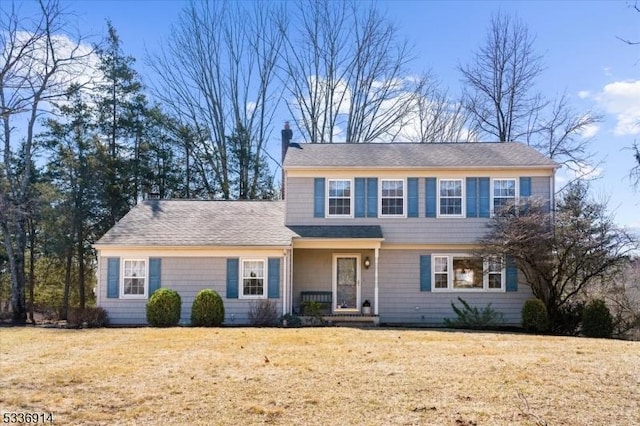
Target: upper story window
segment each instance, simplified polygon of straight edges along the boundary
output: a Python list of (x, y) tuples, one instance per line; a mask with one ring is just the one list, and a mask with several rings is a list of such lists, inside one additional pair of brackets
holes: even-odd
[(380, 198), (381, 202), (381, 216), (404, 216), (404, 209), (405, 181), (402, 179), (381, 179), (381, 186)]
[(501, 210), (506, 206), (513, 206), (516, 201), (516, 179), (494, 179), (493, 182), (492, 192), (493, 194), (492, 211), (497, 212)]
[(138, 259), (126, 259), (123, 261), (124, 267), (123, 266), (122, 294), (123, 297), (145, 297), (147, 292), (147, 273), (146, 260)]
[(328, 216), (351, 216), (352, 208), (352, 182), (348, 179), (328, 179)]
[(439, 216), (452, 216), (463, 217), (463, 183), (462, 179), (441, 179), (439, 182)]
[(246, 260), (242, 260), (241, 267), (242, 280), (241, 281), (242, 284), (240, 293), (242, 298), (261, 298), (266, 296), (266, 291), (265, 280), (266, 274), (265, 259), (248, 259)]

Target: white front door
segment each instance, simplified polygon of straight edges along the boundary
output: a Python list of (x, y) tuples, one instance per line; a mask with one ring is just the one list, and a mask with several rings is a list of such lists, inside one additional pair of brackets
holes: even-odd
[(359, 311), (360, 301), (360, 254), (333, 254), (333, 307), (334, 311)]

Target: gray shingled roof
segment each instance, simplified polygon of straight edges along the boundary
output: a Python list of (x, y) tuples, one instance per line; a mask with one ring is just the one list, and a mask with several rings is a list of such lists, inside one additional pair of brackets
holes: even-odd
[(306, 238), (325, 238), (329, 239), (346, 238), (383, 238), (382, 230), (380, 226), (375, 225), (371, 226), (337, 226), (331, 225), (329, 226), (288, 226), (288, 228), (294, 232), (297, 237)]
[(280, 246), (290, 245), (292, 237), (296, 235), (284, 226), (284, 201), (205, 201), (183, 200), (152, 200), (139, 203), (99, 240), (95, 245), (144, 246)]
[(297, 147), (293, 146), (288, 149), (284, 164), (284, 168), (340, 168), (344, 167), (357, 168), (452, 168), (539, 167), (558, 167), (558, 164), (527, 145), (516, 142), (504, 143), (394, 143), (348, 144), (343, 143), (327, 144), (301, 144)]

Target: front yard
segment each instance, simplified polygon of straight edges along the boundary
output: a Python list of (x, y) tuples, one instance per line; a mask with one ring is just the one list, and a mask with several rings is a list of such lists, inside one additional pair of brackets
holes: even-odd
[(55, 424), (109, 425), (114, 424), (196, 424), (209, 425), (290, 424), (323, 425), (331, 424), (406, 425), (440, 424), (447, 425), (583, 425), (636, 425), (640, 418), (640, 342), (492, 333), (389, 329), (311, 328), (294, 329), (203, 328), (62, 330), (26, 327), (0, 329), (0, 413), (51, 413)]

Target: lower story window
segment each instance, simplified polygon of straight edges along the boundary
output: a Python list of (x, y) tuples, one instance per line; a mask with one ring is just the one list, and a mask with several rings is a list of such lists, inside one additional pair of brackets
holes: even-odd
[(439, 290), (504, 290), (504, 265), (501, 258), (490, 258), (484, 259), (477, 257), (458, 255), (433, 255), (433, 275), (434, 289)]
[(242, 297), (265, 297), (265, 261), (260, 259), (256, 260), (242, 260)]
[(123, 279), (123, 296), (144, 296), (146, 293), (146, 260), (124, 260)]

